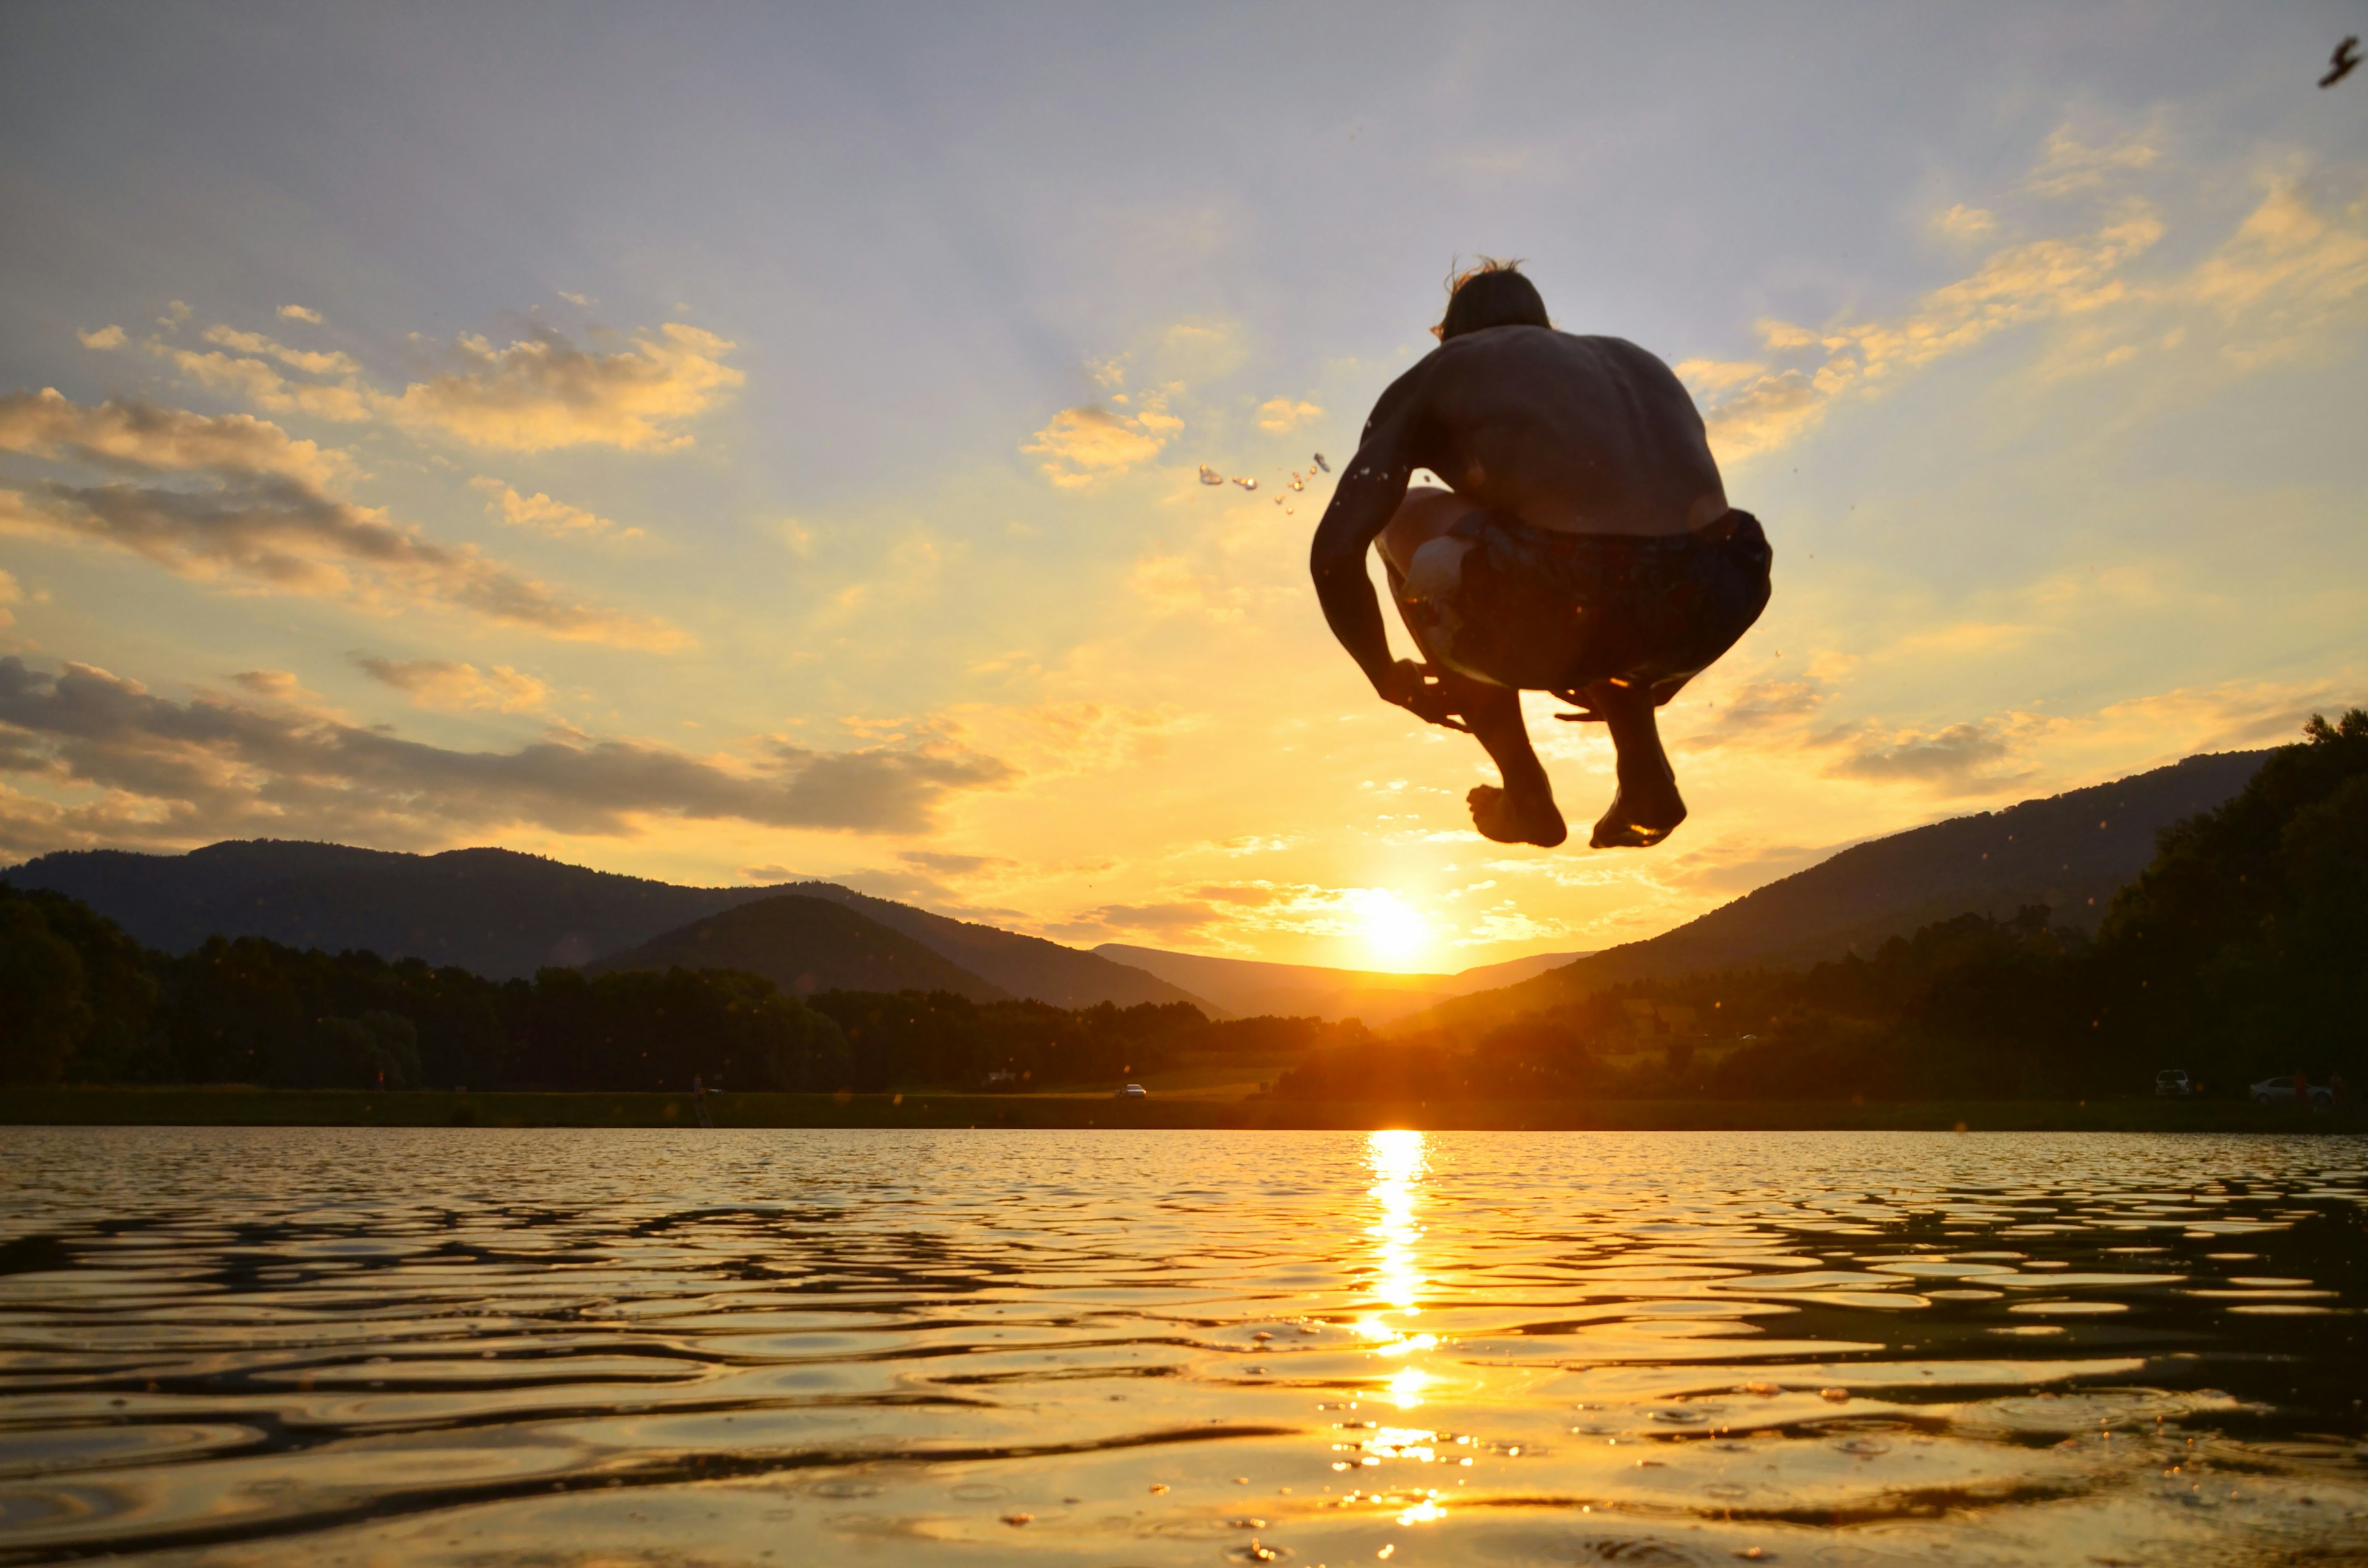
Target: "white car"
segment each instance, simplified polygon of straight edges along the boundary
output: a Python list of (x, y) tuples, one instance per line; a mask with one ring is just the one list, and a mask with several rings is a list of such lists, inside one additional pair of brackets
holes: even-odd
[(1139, 1084), (1128, 1084), (1113, 1092), (1112, 1097), (1126, 1099), (1137, 1099), (1147, 1098), (1147, 1091)]
[[(2254, 1104), (2264, 1106), (2295, 1105), (2297, 1097), (2294, 1076), (2288, 1075), (2267, 1078), (2251, 1085), (2248, 1093)], [(2330, 1108), (2333, 1102), (2333, 1090), (2327, 1085), (2312, 1085), (2308, 1088), (2309, 1103), (2313, 1109)]]

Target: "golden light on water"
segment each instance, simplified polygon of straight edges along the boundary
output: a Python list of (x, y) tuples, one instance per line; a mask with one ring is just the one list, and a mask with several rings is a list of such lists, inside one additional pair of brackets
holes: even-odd
[[(1417, 1217), (1422, 1178), (1427, 1173), (1425, 1135), (1417, 1130), (1385, 1130), (1369, 1134), (1366, 1160), (1375, 1180), (1368, 1191), (1376, 1207), (1369, 1233), (1374, 1242), (1372, 1295), (1379, 1304), (1356, 1325), (1379, 1354), (1404, 1357), (1435, 1348), (1435, 1335), (1413, 1332), (1409, 1320), (1421, 1312), (1420, 1298), (1425, 1283), (1417, 1251), (1423, 1228)], [(1408, 1364), (1394, 1373), (1386, 1382), (1390, 1397), (1401, 1410), (1417, 1405), (1431, 1376), (1418, 1366)]]

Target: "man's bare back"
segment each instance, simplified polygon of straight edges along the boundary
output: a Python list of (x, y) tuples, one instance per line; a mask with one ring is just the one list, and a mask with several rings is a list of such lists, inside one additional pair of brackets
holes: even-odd
[[(1548, 325), (1534, 290), (1518, 272), (1495, 268), (1460, 280), (1438, 348), (1384, 392), (1315, 537), (1311, 563), (1328, 622), (1384, 699), (1477, 737), (1500, 767), (1506, 784), (1470, 792), (1475, 826), (1499, 841), (1558, 845), (1567, 834), (1520, 714), (1519, 689), (1554, 690), (1609, 725), (1619, 754), (1619, 793), (1591, 838), (1596, 846), (1657, 844), (1686, 814), (1654, 723), (1654, 710), (1742, 633), (1765, 602), (1767, 550), (1756, 520), (1730, 509), (1699, 415), (1682, 385), (1660, 359), (1621, 339), (1560, 334)], [(1363, 556), (1377, 542), (1424, 664), (1393, 660)], [(1452, 488), (1408, 487), (1415, 469), (1435, 472)]]

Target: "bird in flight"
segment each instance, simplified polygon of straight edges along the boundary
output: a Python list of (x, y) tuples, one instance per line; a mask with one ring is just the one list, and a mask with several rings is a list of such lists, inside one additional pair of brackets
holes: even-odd
[(2319, 80), (2318, 86), (2323, 89), (2330, 87), (2350, 74), (2361, 62), (2362, 57), (2359, 51), (2360, 39), (2355, 35), (2345, 37), (2330, 57), (2331, 69)]

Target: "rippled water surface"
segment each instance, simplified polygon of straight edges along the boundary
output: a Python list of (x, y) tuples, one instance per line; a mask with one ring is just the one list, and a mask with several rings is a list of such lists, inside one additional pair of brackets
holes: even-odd
[(204, 1563), (1212, 1563), (2263, 1562), (2368, 1558), (2361, 1309), (2368, 1295), (2368, 1153), (2356, 1139), (2103, 1135), (1051, 1132), (0, 1129), (0, 1563), (127, 1551)]

